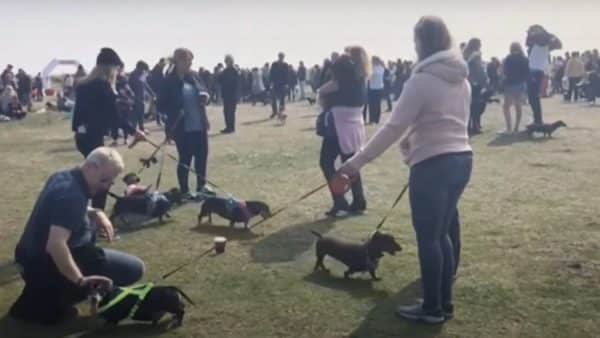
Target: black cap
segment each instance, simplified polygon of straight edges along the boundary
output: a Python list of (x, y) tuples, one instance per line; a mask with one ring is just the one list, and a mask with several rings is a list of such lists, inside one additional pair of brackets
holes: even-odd
[(118, 66), (122, 67), (124, 65), (122, 61), (118, 55), (113, 49), (105, 47), (101, 49), (100, 53), (98, 54), (96, 63), (97, 65)]

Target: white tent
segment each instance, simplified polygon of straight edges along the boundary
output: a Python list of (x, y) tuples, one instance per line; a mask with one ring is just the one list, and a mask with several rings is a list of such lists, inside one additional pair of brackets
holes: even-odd
[(71, 65), (77, 68), (80, 64), (77, 60), (59, 59), (54, 58), (56, 59), (51, 60), (48, 65), (44, 68), (41, 75), (42, 75), (43, 82), (44, 84), (44, 88), (50, 88), (51, 83), (50, 76), (52, 72), (57, 66), (64, 65)]

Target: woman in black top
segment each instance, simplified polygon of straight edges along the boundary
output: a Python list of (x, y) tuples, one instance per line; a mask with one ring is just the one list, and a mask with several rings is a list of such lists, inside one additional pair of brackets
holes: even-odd
[[(129, 134), (135, 134), (138, 139), (144, 137), (136, 132), (135, 128), (124, 122), (118, 117), (116, 101), (117, 96), (116, 89), (116, 79), (119, 68), (124, 65), (115, 51), (109, 48), (102, 48), (97, 58), (96, 66), (88, 76), (80, 82), (76, 89), (76, 99), (72, 122), (72, 129), (75, 133), (76, 147), (85, 158), (96, 148), (104, 145), (104, 138), (114, 126), (123, 125)], [(106, 202), (106, 194), (99, 194), (92, 199), (92, 207), (104, 209)]]
[[(346, 54), (338, 57), (331, 67), (332, 79), (319, 88), (318, 92), (320, 105), (330, 114), (331, 118), (327, 119), (334, 125), (324, 137), (320, 155), (320, 166), (326, 179), (330, 181), (336, 171), (335, 162), (339, 155), (344, 162), (355, 154), (364, 143), (365, 137), (364, 121), (362, 117), (362, 108), (365, 104), (367, 95), (366, 82), (370, 72), (368, 56), (362, 47), (355, 46), (346, 48)], [(352, 185), (353, 202), (350, 206), (343, 196), (337, 196), (332, 193), (334, 205), (326, 214), (332, 217), (337, 216), (339, 211), (346, 211), (360, 213), (367, 209), (360, 174), (356, 178)]]
[[(522, 48), (519, 43), (515, 42), (510, 45), (510, 53), (505, 59), (503, 63), (503, 69), (504, 81), (503, 85), (504, 99), (503, 111), (505, 116), (506, 128), (505, 133), (518, 132), (522, 114), (521, 106), (527, 89), (526, 85), (529, 74), (529, 60), (525, 55)], [(512, 129), (512, 123), (510, 109), (513, 104), (515, 106), (516, 114), (514, 129)]]

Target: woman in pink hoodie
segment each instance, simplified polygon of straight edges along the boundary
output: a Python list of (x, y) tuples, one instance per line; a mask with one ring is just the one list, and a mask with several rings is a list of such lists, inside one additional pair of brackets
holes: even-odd
[(410, 167), (410, 200), (413, 224), (417, 238), (424, 302), (413, 305), (397, 307), (396, 313), (404, 318), (432, 323), (440, 323), (451, 318), (453, 314), (452, 293), (453, 276), (456, 266), (450, 233), (451, 223), (457, 223), (457, 206), (462, 193), (470, 179), (472, 167), (472, 154), (467, 131), (471, 94), (468, 82), (468, 68), (461, 56), (451, 50), (451, 37), (443, 20), (436, 17), (422, 17), (414, 29), (415, 46), (419, 61), (414, 67), (394, 110), (390, 118), (371, 139), (363, 149), (346, 162), (331, 181), (331, 189), (337, 193), (343, 193), (362, 167), (379, 156), (395, 142), (401, 138), (400, 148), (406, 162)]

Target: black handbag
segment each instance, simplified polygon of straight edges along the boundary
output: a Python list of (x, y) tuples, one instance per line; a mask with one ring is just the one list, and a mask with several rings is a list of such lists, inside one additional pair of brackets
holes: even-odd
[(333, 114), (329, 111), (324, 111), (319, 114), (316, 121), (316, 135), (323, 137), (333, 137), (336, 135), (333, 117)]

